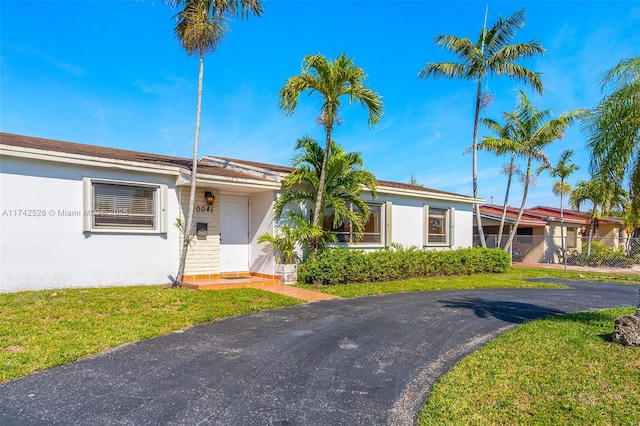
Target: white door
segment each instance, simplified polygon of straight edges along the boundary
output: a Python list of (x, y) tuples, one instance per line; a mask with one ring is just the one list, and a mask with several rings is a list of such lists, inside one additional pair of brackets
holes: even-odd
[(220, 258), (220, 272), (245, 272), (249, 270), (249, 249), (248, 224), (249, 220), (248, 215), (248, 197), (231, 195), (220, 195), (220, 223), (221, 235)]

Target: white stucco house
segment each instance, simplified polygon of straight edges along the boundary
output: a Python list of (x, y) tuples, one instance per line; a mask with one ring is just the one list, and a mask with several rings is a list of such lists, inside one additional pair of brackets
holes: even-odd
[[(183, 218), (188, 203), (191, 159), (94, 146), (0, 132), (0, 292), (66, 287), (85, 287), (168, 283), (177, 270), (181, 245), (180, 230), (174, 225), (177, 218)], [(273, 205), (281, 189), (281, 180), (293, 169), (286, 167), (205, 155), (199, 162), (193, 232), (197, 233), (187, 258), (185, 278), (214, 277), (232, 273), (273, 274), (275, 265), (272, 252), (267, 244), (258, 244), (257, 239), (263, 232), (274, 232)], [(377, 199), (371, 199), (372, 215), (363, 240), (350, 246), (366, 249), (379, 249), (395, 243), (427, 249), (463, 248), (472, 246), (472, 205), (483, 201), (471, 197), (400, 183), (379, 181)]]

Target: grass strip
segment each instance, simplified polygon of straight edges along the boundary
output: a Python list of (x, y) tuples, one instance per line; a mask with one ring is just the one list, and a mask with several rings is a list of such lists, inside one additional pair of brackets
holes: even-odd
[(626, 308), (587, 312), (533, 321), (510, 331), (461, 361), (445, 376), (435, 384), (429, 400), (419, 415), (418, 425), (457, 425), (552, 424), (575, 425), (597, 424), (610, 425), (637, 425), (640, 418), (640, 348), (622, 346), (611, 341), (614, 319), (625, 314), (633, 314), (635, 310)]
[(168, 289), (156, 286), (71, 289), (0, 294), (0, 383), (41, 370), (74, 361), (126, 343), (154, 337), (197, 324), (237, 315), (298, 304), (300, 300), (255, 289), (245, 289), (218, 291), (197, 291), (182, 289)]

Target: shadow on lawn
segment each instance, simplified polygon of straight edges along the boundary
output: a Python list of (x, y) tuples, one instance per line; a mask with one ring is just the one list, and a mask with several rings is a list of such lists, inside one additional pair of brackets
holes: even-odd
[(527, 303), (517, 302), (488, 300), (480, 298), (463, 298), (454, 300), (440, 300), (444, 307), (455, 309), (463, 308), (473, 310), (478, 317), (483, 318), (493, 317), (511, 323), (520, 324), (532, 320), (557, 315), (565, 314), (565, 312), (555, 309)]

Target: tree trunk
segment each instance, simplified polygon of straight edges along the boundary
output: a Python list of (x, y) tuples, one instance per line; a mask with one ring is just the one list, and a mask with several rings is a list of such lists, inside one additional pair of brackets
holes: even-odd
[(183, 232), (183, 238), (182, 251), (180, 257), (178, 272), (172, 287), (181, 287), (183, 279), (186, 262), (187, 253), (192, 237), (191, 232), (195, 199), (197, 173), (198, 151), (200, 127), (202, 99), (203, 78), (204, 66), (204, 53), (200, 53), (197, 101), (196, 119), (193, 152), (191, 179), (189, 202), (185, 225)]
[(527, 167), (523, 197), (520, 209), (515, 223), (512, 229), (506, 244), (505, 247), (510, 247), (517, 231), (518, 226), (524, 211), (526, 203), (526, 200), (528, 193), (530, 177), (531, 161), (531, 157), (528, 157)]
[(506, 215), (511, 182), (512, 181), (513, 171), (515, 160), (515, 155), (512, 151), (508, 179), (506, 191), (503, 206), (503, 210), (499, 227), (498, 236), (498, 246), (508, 252), (508, 248), (506, 245), (502, 248), (502, 242), (501, 242), (504, 229), (504, 224), (506, 219)]
[[(322, 206), (323, 193), (324, 191), (326, 176), (326, 170), (329, 154), (331, 139), (332, 124), (326, 123), (325, 127), (326, 131), (326, 136), (325, 147), (322, 164), (320, 178), (317, 191), (315, 203), (315, 207), (313, 219), (313, 225), (317, 227), (321, 226), (320, 221)], [(331, 120), (328, 116), (326, 120)]]
[[(481, 95), (481, 88), (482, 80), (481, 76), (478, 80), (476, 102), (474, 119), (473, 140), (472, 179), (473, 177), (473, 197), (477, 199), (478, 195), (477, 168), (477, 136), (478, 130)], [(486, 248), (486, 243), (480, 213), (480, 206), (474, 203), (476, 223), (481, 244), (481, 246)]]
[(561, 232), (561, 245), (563, 258), (564, 270), (565, 274), (567, 271), (566, 269), (567, 265), (567, 257), (566, 244), (564, 228), (564, 209), (563, 204), (564, 178), (561, 178), (560, 205), (561, 203), (560, 210)]

